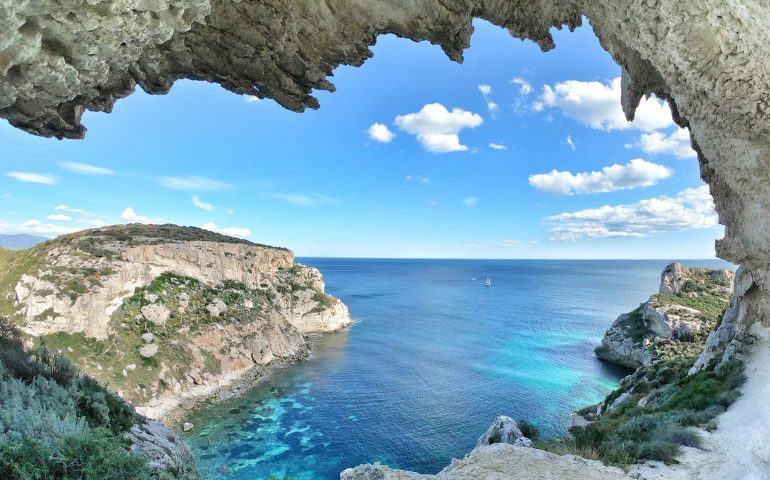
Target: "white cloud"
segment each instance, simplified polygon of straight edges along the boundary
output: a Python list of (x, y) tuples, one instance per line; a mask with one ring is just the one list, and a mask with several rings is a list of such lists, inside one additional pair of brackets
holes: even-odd
[(244, 101), (247, 103), (257, 103), (261, 101), (261, 100), (259, 97), (251, 95), (244, 97)]
[(326, 205), (338, 204), (342, 202), (339, 199), (325, 195), (313, 193), (307, 194), (296, 193), (294, 194), (275, 194), (271, 196), (276, 199), (296, 206), (314, 208)]
[(679, 158), (692, 158), (697, 156), (697, 153), (692, 149), (690, 139), (689, 131), (683, 128), (679, 128), (668, 136), (661, 132), (656, 131), (642, 134), (639, 140), (639, 146), (645, 152), (652, 155), (659, 154), (672, 154)]
[[(106, 225), (104, 224), (103, 217), (93, 212), (75, 208), (68, 207), (67, 205), (57, 205), (53, 210), (70, 214), (62, 216), (74, 216), (77, 224), (93, 227), (98, 227)], [(52, 215), (47, 218), (51, 219)]]
[(614, 130), (636, 129), (646, 131), (650, 131), (674, 125), (667, 103), (652, 97), (642, 99), (636, 111), (634, 122), (627, 122), (621, 106), (621, 80), (618, 76), (608, 85), (596, 81), (586, 82), (573, 80), (557, 83), (553, 86), (545, 85), (541, 96), (533, 106), (535, 110), (539, 111), (546, 107), (559, 109), (566, 116), (574, 119), (592, 128), (609, 131)]
[(482, 84), (483, 85), (478, 85), (478, 88), (482, 95), (486, 96), (490, 95), (492, 91), (492, 87), (490, 85)]
[(524, 79), (520, 77), (516, 77), (511, 80), (511, 84), (512, 83), (519, 86), (519, 93), (522, 95), (528, 95), (532, 92), (533, 88), (532, 88), (531, 84)]
[(71, 233), (78, 230), (75, 228), (47, 223), (43, 223), (37, 220), (33, 219), (24, 222), (20, 224), (12, 224), (0, 222), (0, 233), (26, 234), (49, 235), (47, 236)]
[(415, 135), (425, 150), (436, 153), (445, 153), (457, 151), (467, 151), (468, 147), (460, 143), (459, 132), (466, 128), (474, 128), (482, 124), (483, 120), (480, 115), (458, 108), (454, 108), (450, 111), (440, 103), (426, 104), (419, 112), (396, 116), (395, 123), (402, 131)]
[(160, 185), (169, 189), (191, 191), (223, 191), (232, 189), (233, 185), (221, 181), (204, 177), (190, 175), (182, 177), (159, 177), (155, 179)]
[(34, 173), (26, 172), (8, 172), (4, 175), (22, 182), (40, 184), (52, 186), (58, 184), (58, 179), (54, 176)]
[(529, 183), (540, 192), (557, 195), (591, 194), (617, 191), (650, 186), (670, 176), (673, 172), (667, 167), (640, 159), (635, 159), (624, 165), (615, 164), (604, 168), (600, 171), (574, 173), (554, 170), (546, 174), (538, 174), (529, 176)]
[(575, 212), (568, 212), (546, 218), (547, 221), (558, 223), (551, 229), (551, 240), (575, 240), (586, 237), (638, 237), (649, 236), (660, 232), (708, 228), (717, 225), (717, 218), (712, 199), (706, 186), (696, 187), (679, 192), (675, 197), (662, 196), (655, 198), (642, 200), (636, 204), (611, 206), (607, 205), (594, 209), (588, 209)]
[(489, 145), (490, 148), (497, 150), (507, 150), (508, 148), (507, 146), (501, 143), (499, 144), (490, 142)]
[(252, 234), (251, 230), (245, 227), (231, 227), (219, 228), (215, 223), (211, 222), (200, 226), (200, 228), (218, 233), (230, 236), (243, 238), (250, 237)]
[(500, 108), (497, 104), (490, 99), (490, 96), (492, 92), (492, 88), (490, 85), (482, 84), (483, 85), (478, 85), (478, 89), (482, 94), (487, 105), (487, 110), (493, 114)]
[(193, 195), (192, 198), (192, 202), (195, 207), (208, 211), (213, 211), (217, 209), (210, 203), (209, 203), (202, 201), (198, 195)]
[(464, 206), (469, 207), (470, 207), (474, 206), (478, 204), (479, 200), (477, 197), (471, 196), (469, 196), (464, 198), (462, 202)]
[(374, 123), (369, 127), (367, 131), (369, 138), (378, 142), (384, 143), (388, 143), (394, 139), (395, 135), (386, 125), (379, 123)]
[(229, 215), (234, 215), (235, 213), (235, 212), (232, 208), (228, 208), (224, 211)]
[(145, 216), (137, 214), (131, 207), (127, 207), (121, 214), (121, 219), (133, 223), (152, 224), (156, 224), (160, 223), (160, 218), (152, 218)]
[(408, 175), (404, 178), (408, 181), (416, 181), (421, 183), (428, 184), (432, 182), (432, 180), (428, 177), (416, 176), (416, 177), (409, 175)]
[(47, 218), (48, 220), (57, 221), (67, 222), (72, 221), (72, 217), (66, 215), (60, 214), (51, 214), (53, 215), (48, 215)]
[(114, 175), (116, 171), (106, 168), (83, 163), (75, 162), (60, 162), (60, 166), (67, 170), (83, 175)]
[(566, 142), (572, 151), (576, 150), (576, 146), (572, 138), (571, 139), (571, 135), (567, 135), (566, 140)]

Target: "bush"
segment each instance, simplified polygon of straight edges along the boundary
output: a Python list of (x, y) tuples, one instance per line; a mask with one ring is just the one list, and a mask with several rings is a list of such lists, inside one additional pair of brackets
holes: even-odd
[(7, 320), (0, 318), (0, 479), (79, 479), (90, 480), (115, 479), (144, 480), (153, 478), (144, 458), (130, 453), (122, 434), (134, 425), (134, 411), (129, 405), (88, 377), (82, 377), (65, 356), (51, 352), (42, 341), (31, 355), (24, 351), (18, 333)]
[(540, 437), (540, 433), (537, 427), (528, 421), (526, 420), (520, 420), (517, 424), (523, 435), (531, 440), (536, 440)]

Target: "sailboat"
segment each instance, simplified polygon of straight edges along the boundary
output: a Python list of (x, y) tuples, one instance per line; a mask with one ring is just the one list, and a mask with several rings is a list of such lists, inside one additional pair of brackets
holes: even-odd
[(483, 285), (487, 287), (491, 286), (492, 284), (491, 279), (488, 274), (487, 277)]

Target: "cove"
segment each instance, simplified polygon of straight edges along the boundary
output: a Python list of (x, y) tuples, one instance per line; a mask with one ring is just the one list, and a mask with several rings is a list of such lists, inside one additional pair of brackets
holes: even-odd
[[(378, 460), (391, 466), (426, 473), (436, 473), (452, 459), (466, 454), (498, 414), (529, 420), (547, 437), (565, 433), (567, 418), (573, 410), (601, 400), (628, 372), (600, 362), (592, 352), (605, 330), (619, 314), (633, 309), (657, 289), (666, 260), (634, 261), (552, 261), (322, 259), (305, 258), (298, 261), (319, 268), (327, 281), (327, 290), (345, 302), (357, 323), (348, 330), (317, 338), (310, 359), (278, 369), (244, 396), (194, 410), (187, 417), (196, 427), (185, 436), (206, 479), (337, 479), (342, 469)], [(722, 261), (691, 261), (688, 265), (725, 267)], [(482, 286), (487, 274), (492, 278), (492, 287)]]

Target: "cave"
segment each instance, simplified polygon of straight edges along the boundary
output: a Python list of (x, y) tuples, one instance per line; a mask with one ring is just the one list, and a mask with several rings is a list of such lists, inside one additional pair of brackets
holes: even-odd
[[(533, 40), (544, 52), (555, 47), (549, 28), (574, 28), (588, 20), (604, 48), (622, 68), (622, 108), (630, 121), (643, 96), (654, 95), (669, 102), (677, 125), (689, 128), (703, 179), (708, 183), (725, 235), (715, 246), (718, 257), (740, 265), (738, 287), (741, 307), (733, 320), (722, 323), (698, 361), (700, 365), (748, 340), (752, 330), (769, 325), (764, 316), (770, 305), (770, 127), (767, 111), (770, 107), (770, 30), (766, 26), (770, 8), (762, 1), (592, 0), (499, 0), (479, 1), (401, 0), (394, 2), (375, 0), (268, 0), (233, 2), (222, 0), (174, 0), (142, 3), (59, 0), (42, 4), (3, 0), (0, 19), (0, 116), (12, 125), (31, 134), (62, 139), (81, 139), (87, 135), (80, 118), (85, 110), (110, 112), (115, 102), (139, 88), (152, 94), (165, 94), (178, 78), (213, 82), (234, 93), (273, 99), (285, 108), (298, 112), (320, 106), (311, 91), (335, 89), (329, 78), (337, 65), (360, 66), (369, 56), (378, 35), (386, 33), (439, 45), (451, 60), (461, 62), (473, 29), (472, 20), (478, 17), (506, 29), (514, 38)], [(751, 444), (730, 446), (735, 449), (752, 449)]]

